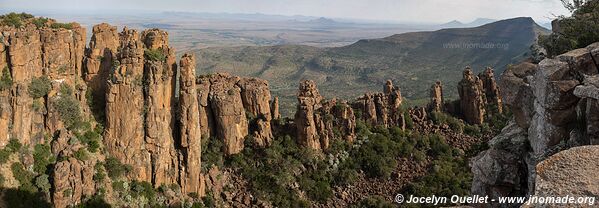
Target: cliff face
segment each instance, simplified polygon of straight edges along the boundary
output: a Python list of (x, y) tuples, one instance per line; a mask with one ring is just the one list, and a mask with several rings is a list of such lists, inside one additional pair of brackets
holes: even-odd
[[(589, 180), (581, 176), (576, 164), (571, 164), (565, 152), (550, 156), (571, 147), (597, 144), (597, 115), (595, 108), (599, 93), (598, 70), (593, 60), (597, 60), (599, 44), (595, 43), (585, 48), (574, 50), (550, 59), (545, 59), (538, 64), (522, 63), (509, 68), (502, 76), (499, 86), (505, 86), (501, 92), (507, 104), (514, 113), (515, 120), (490, 142), (490, 149), (479, 154), (471, 162), (474, 178), (472, 189), (473, 194), (496, 196), (520, 196), (532, 194), (546, 195), (560, 191), (549, 191), (548, 187), (559, 187), (569, 183), (584, 184)], [(555, 166), (557, 162), (573, 165), (559, 165), (559, 167), (569, 167), (563, 172), (573, 173), (571, 177), (559, 182), (555, 180), (561, 177)], [(570, 152), (587, 152), (576, 157), (582, 161), (589, 155), (587, 150), (577, 149)], [(571, 193), (578, 193), (582, 191), (595, 192), (589, 185)], [(553, 179), (555, 184), (547, 185)]]

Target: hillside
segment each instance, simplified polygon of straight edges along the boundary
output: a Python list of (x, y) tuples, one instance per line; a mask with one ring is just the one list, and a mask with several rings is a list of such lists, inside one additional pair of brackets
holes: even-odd
[(465, 66), (471, 66), (477, 74), (487, 66), (494, 67), (497, 73), (501, 73), (508, 64), (516, 63), (526, 58), (530, 47), (539, 33), (547, 33), (547, 30), (539, 26), (530, 18), (515, 18), (500, 21), (473, 28), (462, 28), (446, 29), (430, 32), (417, 32), (394, 35), (387, 38), (362, 40), (348, 46), (331, 48), (320, 48), (294, 45), (254, 47), (211, 48), (195, 51), (199, 55), (197, 66), (199, 74), (226, 71), (245, 76), (254, 76), (268, 80), (275, 95), (283, 97), (283, 110), (293, 106), (293, 88), (301, 79), (313, 79), (318, 83), (325, 96), (335, 95), (344, 98), (353, 98), (367, 91), (379, 90), (378, 84), (390, 79), (399, 84), (405, 97), (411, 100), (424, 99), (428, 94), (429, 86), (437, 80), (447, 83), (446, 94), (450, 97), (456, 97), (455, 83), (461, 78), (461, 72)]

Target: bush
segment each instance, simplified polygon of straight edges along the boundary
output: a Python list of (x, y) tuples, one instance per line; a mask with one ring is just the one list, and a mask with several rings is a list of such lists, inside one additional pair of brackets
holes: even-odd
[(162, 49), (145, 49), (144, 52), (144, 57), (149, 60), (153, 61), (157, 61), (164, 62), (166, 59), (166, 57), (163, 52)]
[(78, 127), (82, 122), (80, 114), (81, 114), (80, 109), (79, 103), (72, 95), (63, 94), (56, 99), (52, 103), (54, 107), (58, 112), (63, 123), (70, 129), (74, 129)]
[(12, 153), (5, 148), (5, 149), (0, 150), (0, 164), (4, 164), (9, 160), (10, 156)]
[(85, 161), (89, 159), (89, 154), (87, 150), (83, 148), (82, 148), (78, 150), (74, 153), (74, 157), (80, 161)]
[(73, 23), (52, 23), (50, 27), (54, 29), (57, 29), (62, 28), (70, 30), (73, 29)]
[(103, 163), (98, 162), (94, 167), (95, 171), (95, 173), (93, 177), (94, 181), (99, 182), (103, 182), (106, 176), (105, 171), (103, 167)]
[(460, 133), (462, 133), (464, 128), (464, 123), (459, 119), (452, 117), (452, 116), (442, 112), (431, 112), (430, 117), (436, 125), (446, 124), (454, 131)]
[(11, 13), (4, 15), (0, 16), (1, 21), (2, 19), (2, 24), (5, 25), (13, 27), (21, 27), (23, 24), (23, 20), (31, 18), (33, 18), (33, 15), (25, 13), (17, 13), (11, 12)]
[(553, 33), (549, 35), (539, 37), (539, 44), (547, 50), (548, 56), (552, 57), (577, 48), (582, 48), (595, 42), (599, 41), (599, 25), (596, 23), (599, 22), (599, 1), (595, 0), (577, 0), (572, 3), (567, 0), (562, 0), (563, 5), (573, 13), (570, 17), (561, 16), (557, 18), (560, 30), (559, 33)]
[(49, 194), (50, 192), (51, 185), (49, 181), (49, 176), (45, 174), (41, 174), (43, 175), (40, 175), (36, 178), (35, 183), (36, 187), (37, 187), (43, 192)]
[(55, 156), (52, 154), (50, 145), (44, 144), (37, 144), (34, 148), (33, 159), (34, 157), (34, 170), (35, 172), (40, 174), (47, 173), (48, 165), (49, 165), (55, 162), (56, 160)]
[(471, 136), (476, 137), (481, 137), (482, 135), (481, 130), (482, 129), (478, 127), (480, 126), (474, 125), (465, 125), (464, 128), (464, 133)]
[(132, 196), (136, 197), (143, 196), (151, 202), (155, 200), (156, 196), (156, 191), (150, 183), (145, 181), (132, 181), (131, 186), (132, 194), (133, 192)]
[(109, 177), (114, 180), (119, 178), (125, 174), (127, 172), (131, 171), (132, 167), (129, 165), (122, 164), (118, 159), (112, 157), (108, 157), (110, 158), (107, 158), (104, 165)]
[(16, 162), (11, 165), (11, 168), (13, 175), (14, 178), (19, 181), (20, 186), (19, 189), (25, 191), (32, 193), (35, 193), (38, 189), (33, 186), (32, 181), (34, 177), (33, 173), (27, 171), (21, 163)]
[(32, 22), (38, 29), (44, 27), (49, 20), (50, 19), (46, 18), (40, 17), (41, 18), (37, 18), (32, 21)]
[(11, 88), (13, 82), (10, 73), (9, 69), (6, 65), (2, 70), (1, 72), (0, 79), (0, 91), (6, 90)]
[(16, 139), (10, 139), (9, 142), (5, 148), (12, 153), (15, 153), (21, 150), (22, 144)]
[(46, 76), (40, 76), (42, 77), (33, 78), (29, 86), (28, 90), (31, 97), (35, 99), (43, 97), (47, 95), (50, 91), (52, 87), (51, 82), (51, 80)]
[(223, 153), (222, 151), (223, 145), (223, 141), (219, 139), (210, 137), (202, 136), (202, 153), (201, 157), (202, 165), (202, 172), (206, 172), (213, 166), (223, 167), (224, 163)]

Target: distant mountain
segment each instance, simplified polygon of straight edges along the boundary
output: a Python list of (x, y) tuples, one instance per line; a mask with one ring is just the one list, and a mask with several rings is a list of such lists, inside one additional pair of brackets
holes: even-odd
[(495, 67), (495, 73), (501, 73), (507, 65), (519, 62), (528, 57), (529, 49), (539, 34), (549, 32), (538, 25), (530, 18), (516, 18), (500, 21), (473, 28), (444, 29), (431, 32), (417, 32), (394, 35), (386, 38), (361, 40), (348, 46), (331, 48), (319, 48), (306, 46), (290, 45), (256, 47), (210, 48), (197, 51), (199, 57), (197, 65), (200, 74), (218, 71), (226, 71), (245, 76), (255, 76), (268, 80), (275, 95), (286, 96), (292, 101), (298, 82), (303, 79), (312, 79), (318, 82), (322, 94), (339, 96), (345, 98), (353, 98), (367, 91), (380, 91), (381, 84), (388, 79), (394, 80), (401, 88), (404, 96), (412, 100), (424, 99), (428, 97), (429, 88), (437, 79), (444, 83), (446, 96), (453, 97), (457, 95), (456, 85), (462, 76), (462, 70), (467, 66), (472, 66), (475, 72), (481, 71), (487, 66)]
[(497, 20), (485, 18), (478, 18), (473, 21), (469, 23), (463, 23), (459, 21), (455, 20), (451, 21), (452, 22), (445, 23), (440, 25), (441, 28), (461, 28), (476, 27), (480, 26), (494, 22), (498, 21)]

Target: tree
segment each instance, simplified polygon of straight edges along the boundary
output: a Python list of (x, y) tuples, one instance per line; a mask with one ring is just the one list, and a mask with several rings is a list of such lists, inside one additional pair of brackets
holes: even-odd
[(555, 20), (557, 24), (554, 24), (553, 33), (549, 35), (543, 35), (539, 36), (539, 44), (547, 50), (547, 56), (552, 57), (558, 55), (573, 49), (586, 47), (586, 46), (599, 41), (599, 0), (561, 0), (565, 7), (573, 13), (570, 17), (560, 16)]

